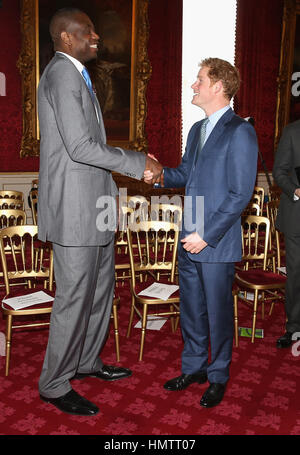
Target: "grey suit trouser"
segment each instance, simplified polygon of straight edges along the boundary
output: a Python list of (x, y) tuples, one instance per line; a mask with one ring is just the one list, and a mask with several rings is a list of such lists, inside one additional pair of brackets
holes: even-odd
[(108, 245), (92, 247), (66, 247), (53, 243), (54, 269), (56, 292), (51, 318), (48, 344), (39, 383), (40, 394), (48, 398), (57, 398), (69, 392), (72, 388), (69, 381), (77, 372), (88, 373), (99, 370), (103, 364), (99, 356), (101, 350), (106, 340), (111, 312), (114, 289), (114, 239)]
[(291, 236), (285, 235), (286, 261), (287, 277), (285, 293), (285, 309), (287, 318), (286, 331), (294, 333), (295, 332), (300, 332), (300, 236)]

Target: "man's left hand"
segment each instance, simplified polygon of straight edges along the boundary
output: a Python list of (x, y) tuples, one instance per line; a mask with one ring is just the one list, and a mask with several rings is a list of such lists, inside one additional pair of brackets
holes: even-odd
[(196, 254), (202, 251), (208, 244), (201, 238), (197, 232), (195, 232), (190, 234), (180, 241), (184, 244), (183, 247), (185, 250), (193, 254)]

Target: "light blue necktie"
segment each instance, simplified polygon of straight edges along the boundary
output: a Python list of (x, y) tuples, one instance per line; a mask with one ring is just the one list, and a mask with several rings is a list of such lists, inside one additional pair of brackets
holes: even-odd
[(84, 67), (82, 71), (82, 74), (87, 85), (89, 90), (92, 97), (93, 100), (95, 95), (94, 93), (90, 76), (87, 69)]
[(200, 130), (200, 134), (199, 149), (199, 153), (202, 150), (206, 135), (206, 128), (209, 121), (208, 117), (207, 119), (206, 117), (202, 123)]
[(199, 155), (200, 154), (203, 147), (206, 135), (206, 128), (209, 121), (209, 118), (205, 118), (201, 125), (200, 130), (200, 137), (199, 141), (198, 150), (196, 157), (195, 163), (196, 163)]

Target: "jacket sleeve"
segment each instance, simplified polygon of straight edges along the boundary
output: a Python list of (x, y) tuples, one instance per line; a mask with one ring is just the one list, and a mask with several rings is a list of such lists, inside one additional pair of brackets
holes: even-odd
[(293, 201), (294, 194), (295, 190), (299, 187), (293, 181), (291, 175), (293, 171), (292, 164), (293, 166), (293, 160), (292, 141), (290, 132), (290, 128), (288, 126), (284, 128), (276, 153), (273, 170), (273, 175), (274, 179), (277, 184), (289, 198)]

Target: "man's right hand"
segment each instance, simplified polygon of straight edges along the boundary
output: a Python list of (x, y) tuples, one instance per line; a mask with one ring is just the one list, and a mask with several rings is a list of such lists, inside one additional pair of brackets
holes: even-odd
[(147, 155), (146, 157), (145, 172), (148, 177), (149, 178), (144, 178), (144, 181), (149, 184), (160, 183), (163, 169), (163, 166), (155, 159), (154, 159)]
[(294, 193), (296, 196), (300, 198), (300, 188), (297, 188)]

